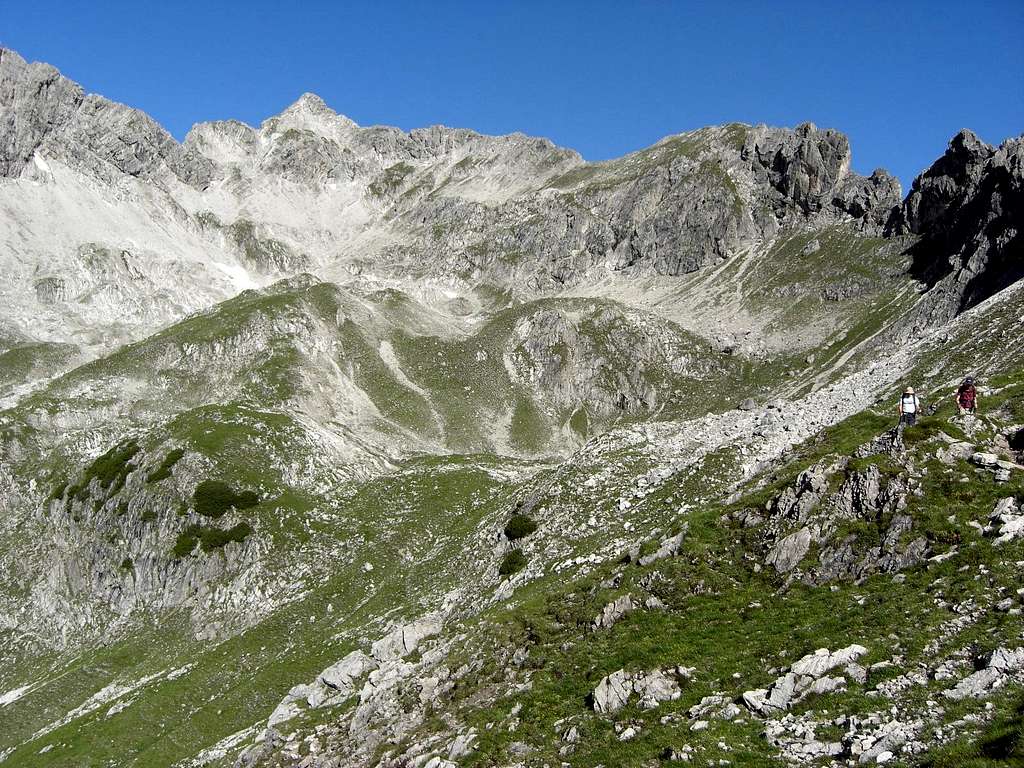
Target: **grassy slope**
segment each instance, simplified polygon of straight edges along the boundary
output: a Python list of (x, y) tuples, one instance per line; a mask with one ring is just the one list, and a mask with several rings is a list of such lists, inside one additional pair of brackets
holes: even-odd
[[(184, 616), (170, 614), (138, 627), (109, 647), (89, 648), (76, 659), (35, 660), (35, 677), (52, 679), (10, 708), (0, 709), (0, 749), (23, 738), (64, 710), (56, 702), (78, 703), (111, 681), (128, 681), (190, 663), (196, 665), (179, 679), (153, 682), (132, 706), (108, 719), (105, 706), (16, 751), (5, 764), (41, 766), (134, 765), (169, 765), (263, 719), (295, 682), (311, 678), (345, 653), (374, 626), (383, 631), (381, 618), (414, 617), (439, 596), (462, 582), (466, 573), (495, 567), (489, 558), (481, 558), (475, 540), (480, 522), (492, 519), (507, 502), (507, 462), (499, 475), (492, 459), (464, 458), (419, 460), (356, 491), (337, 509), (335, 564), (328, 575), (289, 604), (244, 633), (220, 643), (192, 641)], [(361, 570), (365, 561), (375, 565), (370, 575)], [(49, 743), (57, 746), (41, 755), (37, 752)]]
[[(586, 579), (565, 584), (557, 577), (537, 581), (520, 591), (516, 608), (489, 616), (486, 646), (528, 649), (530, 655), (513, 681), (531, 680), (530, 690), (509, 696), (505, 667), (486, 669), (450, 711), (481, 734), (479, 746), (467, 765), (503, 764), (512, 741), (535, 746), (530, 765), (559, 761), (560, 733), (574, 723), (583, 739), (569, 760), (572, 765), (648, 766), (667, 747), (695, 746), (701, 760), (727, 759), (739, 765), (780, 765), (773, 749), (760, 736), (761, 725), (749, 718), (743, 723), (712, 722), (707, 732), (690, 733), (685, 716), (679, 724), (660, 720), (719, 690), (731, 696), (773, 680), (769, 667), (780, 667), (821, 646), (840, 647), (855, 641), (869, 647), (868, 664), (901, 652), (909, 666), (972, 644), (985, 648), (1020, 642), (1019, 618), (992, 611), (936, 649), (924, 648), (952, 614), (931, 599), (939, 594), (951, 604), (971, 600), (990, 606), (995, 593), (1010, 594), (1022, 584), (1016, 562), (1024, 558), (1024, 542), (995, 548), (965, 523), (985, 519), (999, 497), (1024, 495), (1024, 480), (1017, 474), (1013, 483), (999, 487), (964, 464), (953, 470), (967, 482), (953, 481), (927, 453), (938, 445), (930, 440), (940, 429), (956, 433), (947, 407), (908, 432), (914, 450), (929, 467), (921, 497), (913, 497), (908, 512), (915, 519), (915, 533), (930, 537), (934, 553), (948, 550), (951, 527), (963, 534), (959, 552), (946, 562), (912, 568), (902, 583), (878, 574), (859, 584), (840, 583), (835, 589), (797, 586), (779, 592), (780, 580), (767, 570), (755, 573), (751, 561), (736, 557), (746, 533), (722, 522), (729, 509), (760, 505), (793, 479), (800, 470), (826, 455), (847, 453), (888, 425), (887, 418), (868, 411), (843, 422), (801, 448), (759, 488), (733, 505), (715, 504), (686, 515), (690, 531), (681, 557), (645, 568), (610, 563)], [(585, 699), (602, 677), (622, 667), (636, 670), (679, 665), (696, 666), (697, 674), (680, 699), (645, 713), (632, 705), (613, 719), (640, 726), (641, 737), (619, 742), (612, 719), (593, 715)], [(1019, 691), (994, 696), (999, 715), (988, 736), (977, 741), (967, 738), (924, 759), (924, 765), (952, 766), (969, 759), (981, 767), (998, 750), (1021, 749), (1019, 722), (1015, 723)], [(637, 612), (620, 621), (610, 632), (593, 633), (587, 625), (617, 594), (655, 592), (669, 610)], [(883, 710), (886, 702), (868, 696), (855, 683), (849, 693), (809, 700), (795, 709), (850, 713)], [(950, 683), (933, 683), (907, 691), (902, 702), (921, 706)], [(1018, 370), (1013, 387), (1002, 392), (994, 406), (1004, 410), (1024, 400), (1023, 376)], [(979, 701), (947, 706), (946, 721), (983, 707)], [(679, 489), (669, 485), (642, 503), (662, 506), (665, 496), (680, 496)], [(616, 588), (601, 587), (602, 579), (617, 577)], [(732, 748), (727, 751), (717, 746), (723, 738)]]

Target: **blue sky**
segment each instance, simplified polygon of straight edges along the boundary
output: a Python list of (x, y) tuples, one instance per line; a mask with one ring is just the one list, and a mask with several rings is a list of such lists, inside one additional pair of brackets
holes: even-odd
[(607, 159), (645, 146), (668, 134), (730, 121), (792, 126), (806, 119), (850, 135), (855, 169), (864, 173), (882, 165), (898, 176), (905, 186), (941, 153), (954, 132), (968, 126), (992, 144), (1024, 131), (1024, 2), (734, 2), (730, 3), (636, 2), (349, 2), (59, 2), (35, 3), (0, 0), (0, 42), (30, 59), (48, 61), (92, 91), (146, 110), (180, 139), (196, 121), (234, 117), (254, 125), (283, 109), (305, 91), (317, 92), (333, 108), (362, 124), (389, 123), (406, 129), (437, 123), (497, 133), (521, 130), (579, 150), (587, 160)]

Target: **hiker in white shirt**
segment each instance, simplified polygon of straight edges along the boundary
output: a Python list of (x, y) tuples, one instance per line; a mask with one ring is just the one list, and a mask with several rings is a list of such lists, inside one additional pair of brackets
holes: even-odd
[(911, 426), (915, 424), (917, 415), (920, 409), (920, 402), (912, 387), (907, 387), (901, 397), (899, 403), (898, 408), (900, 416), (900, 422), (905, 425)]

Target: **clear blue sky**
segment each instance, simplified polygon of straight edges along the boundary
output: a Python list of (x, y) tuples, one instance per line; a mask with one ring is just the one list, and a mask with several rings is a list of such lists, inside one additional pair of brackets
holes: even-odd
[(519, 130), (577, 149), (588, 159), (606, 159), (646, 146), (667, 134), (730, 121), (792, 126), (804, 120), (845, 131), (852, 139), (854, 168), (864, 173), (883, 165), (905, 184), (937, 157), (955, 131), (968, 126), (992, 144), (1024, 131), (1024, 1), (1006, 2), (768, 2), (697, 3), (660, 1), (496, 2), (194, 2), (45, 2), (0, 0), (0, 42), (31, 60), (47, 60), (89, 90), (146, 110), (180, 139), (198, 121), (235, 117), (253, 125), (283, 109), (304, 91), (318, 92), (331, 107), (362, 124), (384, 123), (409, 128), (438, 123), (498, 134)]

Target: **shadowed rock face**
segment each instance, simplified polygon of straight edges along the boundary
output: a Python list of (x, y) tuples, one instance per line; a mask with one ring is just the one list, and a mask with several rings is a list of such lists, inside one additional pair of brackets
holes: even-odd
[(1024, 138), (1011, 139), (996, 149), (983, 142), (968, 129), (953, 137), (945, 154), (917, 179), (895, 219), (895, 232), (920, 236), (911, 247), (913, 275), (927, 284), (929, 292), (915, 312), (918, 325), (934, 325), (945, 321), (986, 299), (1024, 276), (1024, 234), (1020, 225), (1024, 218)]

